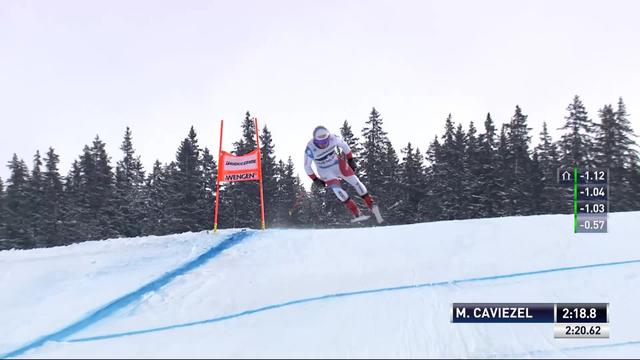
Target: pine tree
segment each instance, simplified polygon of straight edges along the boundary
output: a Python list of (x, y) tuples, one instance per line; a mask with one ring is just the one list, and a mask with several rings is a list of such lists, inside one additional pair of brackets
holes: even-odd
[(428, 220), (426, 213), (428, 212), (431, 205), (428, 201), (429, 193), (427, 169), (426, 168), (426, 158), (425, 160), (426, 152), (424, 156), (419, 148), (417, 146), (414, 155), (414, 161), (417, 170), (419, 167), (418, 174), (418, 181), (414, 185), (421, 189), (420, 193), (421, 194), (417, 196), (418, 200), (418, 207), (416, 217), (416, 222), (423, 222)]
[[(62, 211), (63, 215), (62, 234), (63, 244), (65, 244), (80, 240), (87, 239), (89, 232), (90, 225), (85, 222), (89, 217), (87, 213), (88, 209), (83, 191), (83, 176), (79, 160), (75, 160), (72, 164), (71, 168), (65, 179), (63, 191), (63, 196)], [(85, 147), (85, 151), (88, 151), (88, 147)]]
[(592, 160), (590, 156), (594, 153), (592, 138), (592, 133), (594, 130), (594, 126), (592, 122), (588, 117), (587, 112), (583, 104), (578, 95), (576, 95), (571, 103), (567, 108), (569, 115), (565, 117), (566, 121), (564, 126), (559, 129), (566, 131), (562, 136), (560, 142), (561, 161), (563, 166), (577, 166), (580, 168), (586, 168), (592, 166)]
[(387, 134), (383, 129), (383, 120), (380, 114), (374, 107), (371, 112), (365, 127), (362, 131), (361, 179), (375, 200), (379, 205), (388, 223), (394, 223), (399, 220), (399, 214), (395, 213), (400, 202), (400, 191), (396, 185), (399, 174), (399, 160), (396, 152), (388, 138)]
[(385, 214), (384, 217), (386, 222), (392, 224), (397, 224), (401, 220), (401, 216), (398, 212), (402, 191), (397, 185), (400, 174), (400, 160), (391, 142), (387, 138), (384, 142), (385, 153), (382, 160), (382, 164), (381, 168), (382, 172), (382, 182), (379, 189), (368, 191), (374, 191), (379, 203), (383, 204), (382, 208)]
[(401, 203), (398, 207), (399, 223), (415, 223), (423, 220), (423, 213), (420, 205), (426, 196), (425, 188), (426, 186), (426, 180), (423, 162), (424, 160), (418, 148), (414, 150), (410, 142), (401, 151), (403, 157), (400, 166), (400, 177), (399, 182), (403, 191), (400, 194)]
[(51, 146), (45, 156), (45, 171), (43, 175), (42, 205), (43, 213), (42, 228), (47, 237), (47, 246), (58, 246), (64, 244), (63, 218), (63, 183), (58, 169), (59, 157)]
[(532, 137), (528, 134), (532, 128), (528, 128), (526, 121), (528, 116), (523, 114), (520, 107), (516, 106), (515, 112), (507, 129), (507, 137), (510, 153), (512, 157), (514, 168), (514, 174), (519, 174), (526, 173), (526, 164), (529, 159), (530, 161), (529, 146)]
[(163, 167), (159, 160), (156, 160), (151, 172), (148, 177), (146, 183), (146, 194), (145, 217), (143, 231), (144, 234), (162, 235), (169, 234), (169, 223), (171, 219), (169, 208), (170, 198), (169, 194), (171, 190), (169, 180), (171, 170), (169, 166)]
[[(623, 149), (623, 163), (625, 168), (623, 182), (626, 186), (630, 183), (630, 190), (627, 194), (629, 200), (621, 205), (621, 209), (632, 210), (640, 210), (640, 159), (638, 151), (638, 145), (634, 138), (638, 136), (633, 132), (623, 99), (620, 97), (618, 101), (618, 107), (616, 111), (616, 123), (619, 135), (618, 142), (619, 146)], [(620, 195), (622, 196), (629, 189), (624, 189)]]
[(42, 163), (40, 152), (37, 150), (34, 156), (32, 172), (28, 184), (29, 208), (28, 210), (30, 227), (29, 232), (35, 247), (45, 247), (47, 244), (47, 235), (43, 230), (42, 226), (44, 215), (44, 210), (42, 205), (43, 195), (43, 177), (41, 169)]
[(636, 168), (638, 161), (637, 145), (634, 139), (635, 135), (629, 121), (624, 102), (620, 97), (618, 104), (618, 108), (615, 112), (612, 105), (606, 105), (599, 110), (600, 124), (596, 125), (595, 147), (597, 156), (595, 162), (598, 167), (609, 169), (609, 196), (611, 211), (627, 211), (635, 209), (635, 204), (639, 203), (640, 195), (634, 190), (633, 179), (633, 174)]
[(289, 220), (288, 224), (297, 227), (302, 227), (309, 226), (310, 221), (305, 221), (305, 214), (301, 211), (304, 210), (300, 207), (300, 203), (303, 203), (305, 198), (309, 195), (306, 190), (302, 184), (300, 177), (296, 175), (295, 177), (292, 177), (292, 191), (289, 193), (292, 195), (289, 199), (290, 204), (289, 207)]
[(426, 169), (426, 188), (428, 191), (426, 201), (428, 205), (424, 210), (422, 216), (428, 221), (435, 221), (443, 219), (444, 215), (442, 205), (442, 201), (444, 197), (445, 189), (445, 185), (439, 180), (444, 177), (445, 167), (442, 160), (442, 147), (438, 139), (438, 136), (435, 136), (428, 149), (426, 158), (430, 165)]
[(316, 227), (319, 223), (318, 218), (322, 209), (318, 209), (319, 204), (313, 197), (313, 193), (315, 184), (312, 184), (310, 190), (308, 191), (302, 187), (300, 192), (297, 195), (293, 206), (290, 210), (290, 214), (292, 218), (298, 221), (299, 226), (305, 228)]
[(596, 154), (596, 161), (597, 165), (607, 167), (611, 166), (619, 168), (623, 167), (621, 163), (622, 155), (620, 152), (620, 148), (616, 146), (618, 134), (616, 134), (616, 119), (615, 112), (612, 105), (605, 105), (599, 112), (600, 124), (596, 124), (595, 146), (597, 151)]
[(618, 144), (622, 149), (622, 162), (626, 168), (630, 168), (637, 164), (640, 160), (638, 150), (638, 145), (634, 139), (637, 136), (634, 132), (629, 119), (628, 118), (629, 115), (626, 110), (626, 107), (621, 96), (618, 101), (618, 107), (616, 111), (616, 124), (618, 136)]
[(255, 134), (256, 134), (254, 121), (251, 116), (249, 111), (247, 111), (241, 125), (242, 129), (242, 136), (240, 140), (234, 143), (234, 153), (237, 155), (243, 155), (247, 153), (256, 149), (256, 141)]
[(2, 242), (6, 237), (6, 197), (4, 189), (4, 184), (1, 177), (0, 180), (0, 249), (4, 249)]
[[(478, 154), (476, 179), (475, 184), (480, 190), (477, 201), (479, 206), (477, 217), (494, 217), (499, 216), (502, 212), (502, 206), (506, 193), (504, 180), (502, 175), (498, 158), (496, 135), (496, 129), (490, 114), (488, 113), (484, 123), (484, 132), (478, 136), (479, 150)], [(506, 133), (502, 132), (501, 138), (506, 144)]]
[(534, 148), (530, 166), (529, 173), (531, 177), (538, 181), (531, 181), (530, 188), (532, 195), (529, 200), (528, 207), (529, 214), (535, 215), (548, 213), (549, 211), (546, 207), (550, 199), (548, 194), (545, 190), (546, 185), (544, 180), (545, 176), (543, 169), (541, 165), (540, 158), (537, 150)]
[(382, 128), (382, 124), (383, 120), (378, 112), (374, 107), (371, 112), (365, 127), (362, 131), (362, 179), (365, 184), (373, 186), (377, 185), (381, 185), (383, 172), (381, 168), (381, 160), (386, 152), (385, 146), (388, 134)]
[(278, 172), (275, 154), (275, 149), (271, 133), (265, 124), (260, 135), (261, 161), (263, 180), (263, 188), (265, 212), (265, 219), (267, 227), (276, 217), (277, 209), (280, 205), (278, 202)]
[(459, 213), (454, 217), (457, 219), (466, 219), (472, 216), (470, 211), (471, 205), (471, 192), (470, 185), (471, 181), (468, 154), (468, 147), (469, 135), (463, 129), (462, 124), (458, 124), (454, 135), (453, 148), (455, 156), (455, 164), (453, 168), (457, 183), (455, 186), (460, 190), (457, 190), (457, 196), (459, 199)]
[(29, 181), (29, 176), (28, 169), (24, 161), (19, 159), (15, 153), (8, 165), (11, 172), (6, 191), (6, 233), (7, 239), (20, 248), (30, 248), (35, 246), (30, 233), (30, 224), (29, 220), (30, 210)]
[(97, 217), (97, 226), (99, 230), (99, 239), (111, 238), (118, 235), (116, 226), (117, 222), (115, 203), (114, 175), (112, 167), (110, 164), (110, 158), (107, 154), (106, 149), (106, 144), (100, 140), (97, 135), (92, 145), (92, 154), (95, 160), (95, 183), (93, 189), (95, 189), (95, 196), (91, 198), (90, 202)]
[(182, 142), (176, 154), (175, 168), (170, 172), (170, 194), (168, 210), (171, 214), (169, 231), (175, 232), (198, 231), (203, 229), (198, 226), (198, 219), (202, 219), (206, 214), (206, 209), (199, 207), (202, 194), (202, 187), (203, 171), (196, 131), (191, 127), (188, 135)]
[(440, 197), (442, 213), (442, 219), (449, 220), (467, 218), (467, 213), (465, 199), (467, 195), (465, 187), (466, 181), (464, 178), (465, 171), (465, 165), (466, 135), (461, 126), (456, 130), (450, 113), (445, 122), (445, 132), (442, 137), (443, 141), (440, 151), (440, 156), (439, 161), (442, 166), (435, 181), (441, 184), (440, 189), (441, 192)]
[[(276, 166), (276, 173), (275, 178), (277, 178), (276, 189), (272, 194), (270, 201), (271, 205), (271, 209), (267, 210), (266, 214), (267, 220), (267, 224), (273, 227), (280, 227), (290, 225), (291, 221), (290, 217), (293, 210), (292, 208), (298, 194), (294, 192), (291, 199), (286, 199), (284, 193), (284, 188), (287, 181), (285, 173), (286, 164), (281, 160), (279, 160)], [(287, 208), (287, 200), (290, 200), (290, 202)]]
[(507, 152), (506, 163), (507, 171), (511, 173), (511, 181), (507, 182), (508, 200), (511, 204), (510, 208), (513, 215), (529, 215), (533, 213), (530, 200), (533, 195), (533, 185), (536, 180), (532, 172), (532, 165), (530, 156), (529, 145), (531, 138), (529, 134), (530, 129), (527, 125), (527, 115), (524, 115), (520, 107), (516, 106), (515, 112), (507, 128)]
[(109, 157), (105, 150), (106, 144), (96, 135), (91, 147), (85, 146), (79, 162), (80, 180), (77, 192), (79, 202), (74, 212), (76, 216), (74, 220), (77, 229), (82, 237), (73, 240), (86, 240), (111, 238), (117, 236), (117, 223), (114, 180), (114, 176)]
[(135, 152), (132, 142), (132, 132), (128, 126), (125, 132), (124, 139), (120, 148), (123, 151), (124, 157), (117, 163), (115, 176), (115, 200), (117, 224), (117, 231), (121, 236), (130, 237), (140, 236), (142, 233), (142, 223), (144, 215), (143, 205), (144, 199), (143, 193), (145, 177), (143, 167), (139, 156), (135, 156)]
[(295, 225), (299, 226), (303, 224), (301, 212), (301, 203), (304, 199), (305, 193), (304, 189), (300, 183), (300, 179), (295, 174), (295, 170), (292, 158), (290, 156), (286, 164), (282, 161), (279, 161), (278, 168), (278, 190), (276, 193), (278, 198), (275, 202), (279, 205), (275, 210), (274, 224), (277, 226), (288, 226)]
[(468, 218), (482, 217), (481, 208), (481, 197), (484, 190), (478, 183), (479, 176), (481, 173), (481, 155), (480, 157), (481, 147), (479, 137), (474, 123), (471, 120), (467, 133), (465, 145), (464, 168), (463, 180), (466, 184), (466, 207), (465, 211)]
[(546, 122), (543, 122), (543, 128), (540, 134), (539, 143), (535, 149), (538, 153), (540, 162), (544, 167), (550, 171), (550, 174), (556, 172), (559, 165), (559, 157), (557, 147), (548, 131)]
[(95, 189), (97, 181), (96, 168), (95, 160), (92, 154), (92, 149), (87, 145), (85, 145), (78, 161), (79, 175), (74, 174), (74, 177), (79, 176), (76, 192), (77, 199), (73, 213), (75, 216), (73, 219), (75, 230), (80, 237), (73, 237), (74, 241), (90, 240), (99, 239), (100, 237), (97, 221), (97, 209), (101, 206), (97, 202), (99, 199), (94, 200), (97, 192)]
[(634, 199), (632, 206), (633, 206), (632, 211), (636, 211), (640, 210), (640, 199), (638, 195), (640, 192), (640, 163), (636, 163), (631, 171), (631, 181), (633, 193), (635, 194)]
[(213, 157), (206, 146), (202, 153), (202, 177), (200, 203), (199, 207), (205, 210), (202, 212), (203, 218), (199, 219), (199, 223), (198, 225), (200, 229), (213, 229), (213, 222), (215, 198), (217, 169), (217, 164)]
[[(537, 170), (533, 170), (538, 172), (537, 179), (539, 183), (533, 198), (539, 198), (539, 205), (536, 213), (552, 214), (565, 213), (571, 210), (570, 196), (566, 192), (570, 189), (564, 189), (558, 185), (557, 172), (560, 165), (559, 156), (556, 143), (554, 143), (550, 134), (549, 134), (546, 122), (543, 122), (543, 128), (540, 134), (539, 143), (535, 149), (535, 159)], [(568, 200), (563, 203), (562, 199)]]
[(500, 179), (497, 193), (501, 201), (497, 213), (498, 216), (508, 216), (516, 214), (516, 210), (514, 207), (514, 203), (508, 197), (511, 196), (510, 189), (510, 185), (514, 178), (514, 173), (509, 161), (511, 157), (509, 150), (509, 144), (507, 136), (507, 132), (508, 124), (502, 124), (501, 130), (497, 146), (496, 157), (496, 164), (495, 168), (496, 172), (496, 176)]

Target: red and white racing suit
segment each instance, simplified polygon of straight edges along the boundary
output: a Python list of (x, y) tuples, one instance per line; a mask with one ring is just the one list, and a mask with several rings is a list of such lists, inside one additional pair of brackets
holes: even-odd
[[(319, 178), (325, 181), (326, 186), (330, 187), (333, 191), (338, 199), (346, 205), (356, 217), (360, 215), (357, 205), (350, 198), (347, 192), (340, 186), (340, 178), (349, 183), (364, 200), (370, 209), (373, 205), (373, 200), (362, 183), (348, 164), (347, 159), (352, 159), (352, 153), (350, 147), (339, 137), (330, 133), (329, 140), (329, 144), (324, 148), (317, 147), (312, 140), (308, 142), (305, 152), (305, 171), (312, 180)], [(315, 163), (317, 175), (313, 172), (312, 163)], [(338, 154), (338, 148), (342, 150), (342, 154)]]

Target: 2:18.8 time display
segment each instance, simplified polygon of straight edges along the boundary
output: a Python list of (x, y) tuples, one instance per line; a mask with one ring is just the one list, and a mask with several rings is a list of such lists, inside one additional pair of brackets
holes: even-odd
[(595, 303), (573, 304), (568, 303), (566, 304), (557, 304), (555, 316), (557, 323), (608, 323), (608, 303)]
[(578, 307), (572, 309), (568, 308), (563, 308), (562, 310), (564, 319), (592, 319), (596, 317), (597, 313), (596, 308), (576, 308)]

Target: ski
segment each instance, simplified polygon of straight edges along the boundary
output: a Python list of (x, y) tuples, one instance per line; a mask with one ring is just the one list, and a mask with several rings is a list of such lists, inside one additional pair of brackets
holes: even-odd
[(382, 223), (384, 220), (381, 215), (378, 205), (372, 205), (374, 206), (370, 209), (371, 211), (374, 215), (378, 224)]
[(363, 215), (356, 217), (352, 219), (351, 218), (351, 223), (355, 223), (367, 220), (371, 217), (368, 215)]

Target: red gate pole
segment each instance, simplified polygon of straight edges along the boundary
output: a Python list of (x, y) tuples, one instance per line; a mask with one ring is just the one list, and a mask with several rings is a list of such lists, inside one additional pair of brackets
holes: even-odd
[(259, 177), (260, 193), (261, 215), (261, 226), (262, 230), (265, 230), (266, 226), (265, 222), (264, 207), (263, 185), (262, 176), (262, 171), (261, 156), (259, 138), (259, 134), (257, 118), (254, 118), (254, 123), (256, 131), (256, 144), (258, 152), (258, 167)]
[(219, 190), (219, 177), (220, 167), (224, 165), (221, 164), (222, 158), (222, 152), (223, 126), (223, 120), (221, 120), (220, 129), (220, 141), (219, 146), (218, 169), (218, 174), (216, 174), (216, 197), (215, 202), (214, 225), (214, 235), (217, 231), (218, 225), (218, 211), (220, 199)]

